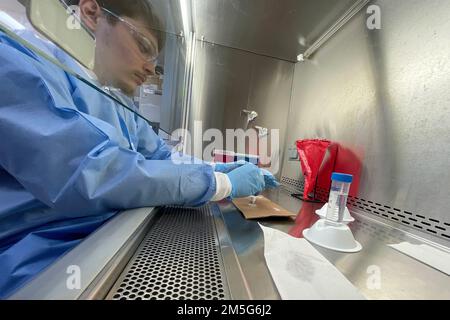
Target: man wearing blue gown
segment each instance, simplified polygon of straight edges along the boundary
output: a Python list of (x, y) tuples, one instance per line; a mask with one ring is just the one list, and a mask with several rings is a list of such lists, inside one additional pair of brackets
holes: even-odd
[[(252, 195), (276, 184), (273, 177), (263, 176), (256, 166), (249, 164), (210, 165), (205, 163), (180, 165), (171, 161), (171, 151), (146, 122), (111, 99), (0, 31), (0, 280), (0, 298), (6, 298), (86, 237), (118, 212), (126, 209), (167, 205), (198, 206), (225, 198)], [(82, 0), (71, 2), (79, 5), (83, 22), (96, 37), (95, 77), (91, 80), (99, 85), (117, 88), (129, 95), (154, 72), (156, 56), (162, 45), (161, 34), (153, 31), (159, 20), (154, 16), (151, 6), (144, 0), (127, 1), (113, 0)], [(21, 37), (78, 74), (86, 73), (71, 57), (53, 45), (33, 35), (25, 34)], [(122, 98), (131, 107), (131, 99)]]

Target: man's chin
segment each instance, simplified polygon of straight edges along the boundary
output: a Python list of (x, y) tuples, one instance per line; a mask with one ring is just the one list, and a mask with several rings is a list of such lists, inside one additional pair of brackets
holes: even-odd
[(130, 97), (134, 96), (135, 93), (138, 87), (136, 84), (130, 85), (132, 84), (121, 84), (119, 87), (123, 93)]

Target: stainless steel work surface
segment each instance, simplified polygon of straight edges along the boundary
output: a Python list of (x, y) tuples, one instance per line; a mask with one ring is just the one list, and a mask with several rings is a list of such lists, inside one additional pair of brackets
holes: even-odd
[[(288, 190), (281, 189), (263, 193), (271, 200), (298, 214), (297, 219), (278, 218), (255, 221), (245, 220), (243, 216), (229, 200), (195, 209), (184, 208), (140, 209), (124, 213), (115, 218), (12, 297), (12, 299), (121, 299), (281, 299), (265, 262), (263, 233), (257, 223), (289, 233), (299, 233), (298, 225), (315, 217), (315, 210), (323, 205), (303, 202), (291, 196)], [(406, 241), (415, 244), (426, 244), (440, 248), (446, 246), (395, 228), (362, 213), (351, 210), (356, 221), (350, 225), (355, 237), (363, 246), (363, 250), (355, 254), (338, 253), (316, 246), (317, 250), (332, 263), (369, 299), (450, 299), (450, 277), (439, 271), (391, 248), (387, 245)], [(70, 265), (77, 265), (84, 271), (82, 285), (79, 290), (69, 290), (65, 285), (67, 278), (66, 268)], [(373, 282), (379, 279), (379, 287)]]
[[(359, 253), (349, 254), (336, 252), (316, 246), (314, 247), (340, 270), (357, 288), (367, 299), (450, 299), (450, 277), (439, 271), (393, 249), (387, 245), (405, 241), (415, 244), (424, 243), (434, 246), (432, 242), (417, 237), (368, 217), (360, 213), (351, 211), (356, 221), (350, 225), (355, 237), (363, 246), (363, 250)], [(264, 253), (264, 241), (262, 231), (256, 221), (247, 221), (237, 209), (230, 202), (221, 202), (220, 208), (244, 276), (253, 299), (279, 299), (278, 294), (265, 262)], [(264, 193), (267, 197), (288, 209), (301, 214), (297, 218), (297, 222), (314, 215), (314, 211), (324, 204), (305, 203), (290, 196), (288, 191), (282, 189)], [(288, 233), (295, 225), (295, 221), (287, 219), (265, 219), (259, 221), (262, 225), (283, 231)], [(373, 282), (379, 278), (379, 285)]]
[[(300, 232), (299, 225), (314, 221), (315, 211), (323, 205), (318, 203), (307, 203), (292, 197), (287, 189), (282, 188), (275, 191), (268, 191), (263, 194), (273, 201), (294, 212), (299, 213), (296, 219), (282, 218), (261, 219), (257, 221), (248, 221), (229, 200), (195, 209), (181, 208), (162, 208), (156, 214), (143, 241), (113, 285), (106, 299), (281, 299), (267, 267), (264, 255), (264, 244), (263, 233), (257, 223), (296, 235)], [(388, 246), (388, 244), (407, 242), (414, 244), (425, 244), (444, 249), (442, 245), (395, 228), (386, 224), (381, 220), (370, 218), (365, 214), (351, 210), (356, 220), (350, 226), (356, 238), (363, 246), (363, 251), (352, 254), (340, 253), (314, 246), (328, 260), (368, 299), (450, 299), (450, 279), (447, 275)]]

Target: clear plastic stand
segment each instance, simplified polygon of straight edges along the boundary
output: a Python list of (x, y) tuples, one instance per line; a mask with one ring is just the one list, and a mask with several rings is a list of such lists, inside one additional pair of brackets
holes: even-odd
[[(351, 215), (348, 208), (346, 206), (344, 213), (343, 221), (342, 222), (346, 224), (356, 221), (355, 220)], [(315, 212), (320, 218), (325, 219), (326, 219), (327, 212), (327, 208), (328, 204), (327, 203), (320, 209), (315, 211)]]

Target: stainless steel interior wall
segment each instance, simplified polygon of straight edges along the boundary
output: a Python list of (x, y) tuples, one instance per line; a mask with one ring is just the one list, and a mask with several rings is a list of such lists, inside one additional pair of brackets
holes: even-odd
[(257, 111), (259, 116), (251, 125), (280, 130), (280, 151), (284, 150), (284, 140), (286, 133), (286, 126), (289, 109), (294, 69), (294, 64), (289, 62), (205, 42), (197, 41), (193, 86), (188, 128), (193, 132), (194, 121), (202, 121), (202, 131), (215, 127), (225, 133), (226, 129), (246, 128), (246, 116), (241, 114), (241, 110), (245, 109)]
[(252, 0), (193, 0), (192, 2), (195, 30), (199, 40), (203, 37), (209, 42), (220, 44), (225, 46), (244, 50), (293, 62), (297, 60), (297, 55), (304, 52), (306, 48), (317, 40), (322, 34), (328, 28), (358, 0)]
[(187, 48), (185, 42), (179, 37), (171, 34), (167, 34), (164, 50), (165, 56), (164, 71), (163, 92), (161, 112), (161, 128), (169, 134), (182, 127), (183, 107), (184, 91), (183, 93), (185, 70)]
[[(448, 87), (450, 80), (450, 0), (381, 0), (370, 3), (381, 8), (381, 30), (369, 30), (365, 24), (369, 15), (364, 9), (357, 15), (307, 61), (296, 64), (291, 109), (288, 124), (287, 144), (292, 147), (297, 139), (322, 138), (334, 140), (351, 149), (362, 159), (362, 170), (358, 197), (397, 208), (422, 216), (426, 220), (437, 221), (442, 228), (450, 229), (450, 204), (449, 200), (450, 180), (450, 91)], [(285, 156), (282, 176), (301, 181), (302, 177), (299, 161), (289, 161)]]

